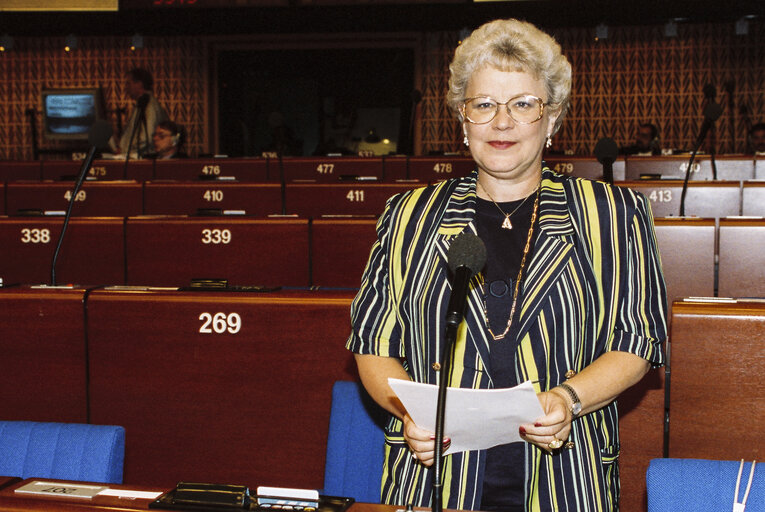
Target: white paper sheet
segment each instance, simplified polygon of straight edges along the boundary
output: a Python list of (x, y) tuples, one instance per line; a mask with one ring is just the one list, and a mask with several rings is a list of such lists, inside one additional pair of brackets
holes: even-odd
[[(485, 449), (501, 444), (522, 441), (518, 431), (520, 424), (532, 423), (544, 414), (531, 382), (527, 381), (513, 388), (503, 389), (479, 390), (448, 387), (446, 397), (445, 424), (444, 435), (451, 439), (451, 446), (443, 453), (447, 454), (473, 450)], [(388, 382), (401, 401), (416, 424), (422, 428), (435, 431), (438, 386), (390, 378)]]

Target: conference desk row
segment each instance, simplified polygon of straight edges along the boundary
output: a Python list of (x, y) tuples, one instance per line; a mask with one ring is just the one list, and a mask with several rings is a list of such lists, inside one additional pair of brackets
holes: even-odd
[[(173, 486), (178, 481), (205, 481), (312, 488), (322, 487), (332, 382), (358, 378), (352, 357), (343, 346), (349, 331), (350, 293), (337, 291), (285, 291), (270, 293), (187, 292), (142, 288), (63, 289), (17, 287), (0, 289), (0, 395), (4, 419), (86, 422), (123, 425), (126, 429), (125, 483)], [(671, 323), (671, 388), (663, 370), (654, 370), (619, 399), (623, 510), (640, 510), (644, 499), (645, 473), (649, 460), (666, 452), (673, 457), (762, 460), (762, 445), (751, 437), (765, 422), (765, 382), (757, 377), (765, 372), (765, 359), (761, 357), (765, 330), (765, 302), (708, 299), (674, 304)]]
[[(70, 224), (56, 266), (58, 283), (188, 286), (192, 279), (224, 279), (233, 285), (359, 287), (363, 270), (376, 237), (374, 218), (281, 218), (140, 216), (123, 218), (73, 218)], [(690, 296), (718, 296), (741, 297), (765, 296), (765, 219), (657, 218), (655, 230), (670, 300)], [(61, 229), (61, 219), (46, 217), (0, 217), (0, 277), (7, 283), (50, 283), (52, 257)]]
[[(302, 180), (333, 182), (358, 179), (391, 182), (404, 179), (412, 179), (427, 182), (465, 175), (474, 169), (475, 164), (472, 158), (464, 156), (401, 156), (367, 157), (342, 156), (336, 157), (234, 158), (203, 158), (176, 160), (144, 160), (128, 161), (96, 160), (89, 173), (92, 178), (112, 180), (129, 179), (143, 181), (161, 179), (188, 180), (228, 177), (244, 182), (272, 182)], [(691, 180), (736, 180), (765, 179), (765, 162), (750, 155), (721, 155), (713, 159), (708, 155), (698, 155), (691, 168)], [(688, 167), (689, 154), (657, 157), (620, 157), (612, 164), (614, 179), (618, 181), (636, 180), (644, 176), (684, 179)], [(0, 161), (0, 181), (31, 180), (57, 180), (70, 178), (78, 174), (81, 163), (77, 161), (43, 160), (39, 161)], [(594, 157), (548, 155), (544, 160), (552, 169), (562, 174), (598, 179), (603, 175), (603, 165)]]
[[(159, 512), (179, 509), (159, 508), (150, 507), (153, 498), (142, 496), (162, 494), (171, 490), (166, 486), (144, 485), (95, 484), (99, 486), (107, 487), (111, 495), (98, 495), (90, 499), (86, 499), (67, 496), (48, 496), (26, 495), (14, 492), (19, 488), (40, 479), (28, 479), (20, 481), (14, 478), (0, 477), (0, 510), (7, 512), (64, 512), (77, 511), (82, 512), (155, 510)], [(394, 512), (398, 507), (384, 505), (363, 503), (353, 503), (346, 511), (351, 512)], [(78, 482), (50, 479), (44, 479), (49, 482), (60, 489), (79, 484)], [(215, 509), (186, 508), (185, 510), (243, 510), (223, 507)], [(319, 508), (319, 512), (331, 512), (331, 509)], [(426, 512), (430, 509), (417, 508), (418, 512)]]
[[(407, 181), (392, 183), (360, 182), (320, 183), (248, 183), (221, 181), (172, 182), (92, 181), (85, 183), (74, 199), (73, 215), (82, 216), (189, 215), (213, 212), (227, 212), (259, 216), (284, 213), (310, 217), (325, 215), (380, 215), (388, 198), (395, 194), (427, 185), (427, 182)], [(765, 181), (695, 181), (689, 183), (686, 195), (685, 214), (701, 217), (722, 217), (738, 215), (765, 216)], [(69, 206), (73, 186), (71, 182), (39, 181), (0, 183), (0, 211), (10, 215), (32, 215), (63, 213)], [(642, 180), (617, 183), (622, 186), (641, 192), (650, 200), (654, 217), (679, 216), (683, 185), (681, 180)]]

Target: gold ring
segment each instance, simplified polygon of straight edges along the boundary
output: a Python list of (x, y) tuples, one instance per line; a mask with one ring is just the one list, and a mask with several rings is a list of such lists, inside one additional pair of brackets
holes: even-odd
[(548, 444), (548, 448), (551, 450), (556, 450), (562, 447), (563, 445), (563, 440), (558, 439), (557, 437), (553, 436), (554, 439)]

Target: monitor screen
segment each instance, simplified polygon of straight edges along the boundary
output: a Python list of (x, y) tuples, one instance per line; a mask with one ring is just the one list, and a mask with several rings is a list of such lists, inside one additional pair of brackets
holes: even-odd
[(43, 91), (42, 96), (45, 135), (47, 139), (56, 140), (87, 140), (89, 130), (95, 121), (104, 117), (103, 101), (99, 88), (89, 88), (87, 89), (51, 89)]

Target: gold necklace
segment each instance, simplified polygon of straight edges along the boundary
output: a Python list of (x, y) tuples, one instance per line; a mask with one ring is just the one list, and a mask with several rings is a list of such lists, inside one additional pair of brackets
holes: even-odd
[(509, 331), (512, 323), (516, 308), (518, 295), (523, 272), (532, 241), (534, 225), (536, 220), (538, 208), (540, 187), (538, 186), (536, 191), (531, 220), (531, 224), (528, 233), (525, 247), (523, 253), (520, 268), (516, 279), (510, 313), (505, 330), (499, 335), (494, 334), (490, 326), (487, 303), (487, 294), (483, 274), (479, 274), (480, 278), (480, 282), (483, 292), (483, 302), (482, 304), (485, 322), (489, 333), (495, 341), (503, 339)]
[[(526, 200), (534, 194), (533, 192), (524, 198), (514, 210), (510, 213), (506, 213), (498, 204), (493, 198), (489, 192), (479, 181), (478, 184), (484, 191), (492, 202), (494, 204), (504, 217), (504, 219), (501, 225), (501, 228), (509, 230), (513, 229), (513, 226), (510, 217), (524, 204)], [(540, 189), (538, 185), (536, 190)]]

